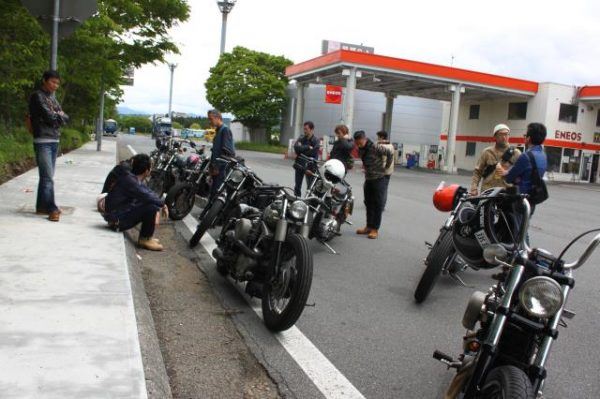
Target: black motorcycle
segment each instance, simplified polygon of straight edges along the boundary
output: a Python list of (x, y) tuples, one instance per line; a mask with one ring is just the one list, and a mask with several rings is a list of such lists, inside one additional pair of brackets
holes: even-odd
[(333, 254), (337, 253), (328, 243), (336, 237), (341, 235), (341, 226), (345, 223), (352, 224), (347, 218), (352, 214), (354, 205), (354, 198), (351, 187), (345, 180), (329, 176), (324, 176), (321, 172), (319, 166), (319, 162), (303, 155), (298, 155), (303, 159), (304, 165), (294, 167), (302, 167), (305, 174), (311, 177), (311, 181), (306, 192), (306, 198), (317, 197), (319, 201), (310, 201), (310, 216), (307, 222), (310, 226), (309, 234), (309, 238), (314, 238), (329, 249)]
[(247, 282), (245, 290), (248, 295), (261, 299), (264, 323), (271, 331), (283, 331), (293, 326), (303, 312), (312, 285), (313, 259), (307, 239), (297, 232), (302, 229), (308, 206), (305, 199), (296, 198), (291, 189), (278, 186), (262, 186), (256, 188), (257, 194), (266, 193), (270, 204), (262, 209), (244, 204), (237, 204), (231, 216), (225, 223), (217, 240), (218, 247), (212, 253), (216, 260), (218, 273), (228, 275), (240, 282)]
[[(181, 174), (176, 182), (169, 190), (166, 197), (165, 202), (169, 210), (169, 217), (173, 220), (181, 220), (192, 210), (197, 196), (208, 198), (211, 186), (208, 171), (211, 159), (202, 152), (190, 153), (184, 161), (185, 165)], [(194, 149), (195, 144), (190, 143)]]
[(148, 187), (154, 191), (157, 195), (161, 196), (168, 191), (175, 184), (185, 168), (185, 162), (184, 149), (182, 146), (182, 141), (168, 136), (161, 138), (157, 138), (155, 142), (157, 149), (153, 151), (150, 155), (152, 162), (152, 167), (150, 176), (147, 182)]
[(252, 205), (256, 187), (263, 185), (263, 181), (249, 168), (245, 166), (243, 160), (228, 157), (226, 158), (218, 158), (217, 161), (227, 163), (225, 179), (214, 196), (210, 197), (208, 202), (199, 217), (199, 222), (195, 232), (191, 238), (189, 244), (192, 248), (196, 246), (204, 234), (212, 227), (216, 225), (222, 225), (225, 221), (229, 219), (230, 214), (237, 205), (243, 203)]
[[(532, 399), (541, 397), (547, 374), (546, 365), (552, 345), (558, 336), (558, 326), (567, 327), (563, 318), (572, 318), (575, 314), (565, 308), (568, 296), (575, 283), (572, 270), (581, 266), (589, 257), (600, 242), (600, 234), (596, 235), (579, 259), (567, 264), (562, 258), (567, 249), (585, 234), (577, 236), (557, 258), (546, 250), (530, 248), (527, 242), (527, 232), (530, 214), (530, 206), (524, 195), (499, 193), (491, 202), (512, 202), (521, 227), (505, 243), (495, 242), (485, 245), (481, 255), (489, 265), (503, 265), (503, 272), (496, 278), (500, 281), (486, 293), (476, 292), (471, 296), (463, 317), (462, 324), (468, 330), (463, 339), (463, 353), (456, 359), (439, 351), (435, 351), (433, 357), (451, 368), (455, 368), (457, 373), (446, 393), (446, 398), (495, 398)], [(465, 231), (472, 221), (464, 221), (452, 234), (461, 236), (461, 241), (455, 248), (467, 257), (476, 256), (473, 250), (477, 244), (467, 240), (468, 236), (475, 239), (476, 232)], [(483, 208), (471, 215), (478, 219), (484, 212)], [(488, 227), (484, 232), (488, 237), (492, 235), (494, 228)], [(494, 220), (485, 218), (489, 223)], [(600, 231), (596, 229), (586, 233)]]

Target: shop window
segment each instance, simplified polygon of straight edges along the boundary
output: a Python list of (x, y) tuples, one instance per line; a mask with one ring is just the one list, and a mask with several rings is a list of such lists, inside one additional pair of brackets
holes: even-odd
[(547, 171), (556, 173), (560, 172), (561, 161), (562, 155), (562, 148), (556, 147), (546, 147), (544, 148), (547, 158)]
[(577, 123), (578, 105), (567, 104), (561, 103), (560, 106), (559, 117), (559, 121), (570, 123)]
[(509, 103), (508, 108), (508, 119), (511, 120), (522, 120), (526, 119), (527, 109), (527, 102), (512, 102), (514, 103)]
[(576, 149), (564, 148), (563, 155), (561, 161), (561, 172), (571, 174), (579, 174), (580, 160), (581, 151)]
[(466, 156), (475, 156), (476, 152), (476, 143), (474, 142), (467, 142), (466, 145)]
[(596, 126), (600, 126), (600, 108), (597, 112), (597, 115)]
[(479, 119), (480, 104), (471, 104), (469, 110), (469, 119), (471, 120), (475, 120)]

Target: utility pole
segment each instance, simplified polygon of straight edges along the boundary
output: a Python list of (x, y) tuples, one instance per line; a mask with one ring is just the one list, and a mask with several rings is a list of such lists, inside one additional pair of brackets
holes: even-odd
[(237, 0), (217, 0), (217, 4), (222, 14), (222, 24), (221, 37), (220, 54), (223, 54), (225, 51), (226, 31), (227, 17), (228, 13), (232, 10)]
[(177, 66), (177, 64), (171, 63), (172, 64), (168, 64), (171, 73), (170, 74), (170, 89), (169, 94), (168, 113), (168, 117), (172, 119), (172, 99), (173, 85), (173, 81), (174, 71)]
[(58, 39), (59, 33), (60, 11), (60, 0), (54, 0), (54, 11), (52, 17), (52, 28), (51, 47), (51, 51), (50, 70), (57, 70), (57, 59)]

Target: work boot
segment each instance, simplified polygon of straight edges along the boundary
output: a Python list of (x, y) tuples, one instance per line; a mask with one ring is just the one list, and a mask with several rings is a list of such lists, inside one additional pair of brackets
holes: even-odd
[(368, 234), (368, 238), (371, 239), (377, 239), (378, 237), (378, 230), (376, 229), (371, 229)]
[(138, 246), (141, 248), (154, 251), (161, 251), (164, 249), (162, 245), (156, 240), (152, 238), (140, 238), (138, 241)]
[(356, 234), (362, 235), (366, 235), (370, 233), (371, 229), (367, 227), (365, 227), (356, 230)]
[(60, 218), (60, 212), (58, 211), (53, 211), (55, 212), (50, 212), (48, 215), (48, 219), (49, 221), (58, 222)]

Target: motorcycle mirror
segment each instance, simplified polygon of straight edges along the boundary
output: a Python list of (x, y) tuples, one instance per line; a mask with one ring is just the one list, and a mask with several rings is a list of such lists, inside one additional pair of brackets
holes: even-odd
[(502, 245), (498, 244), (492, 244), (483, 249), (483, 256), (485, 260), (488, 264), (496, 265), (500, 264), (498, 260), (504, 260), (508, 257), (508, 252)]
[(195, 148), (196, 147), (196, 143), (195, 142), (190, 140), (189, 143), (192, 148)]

